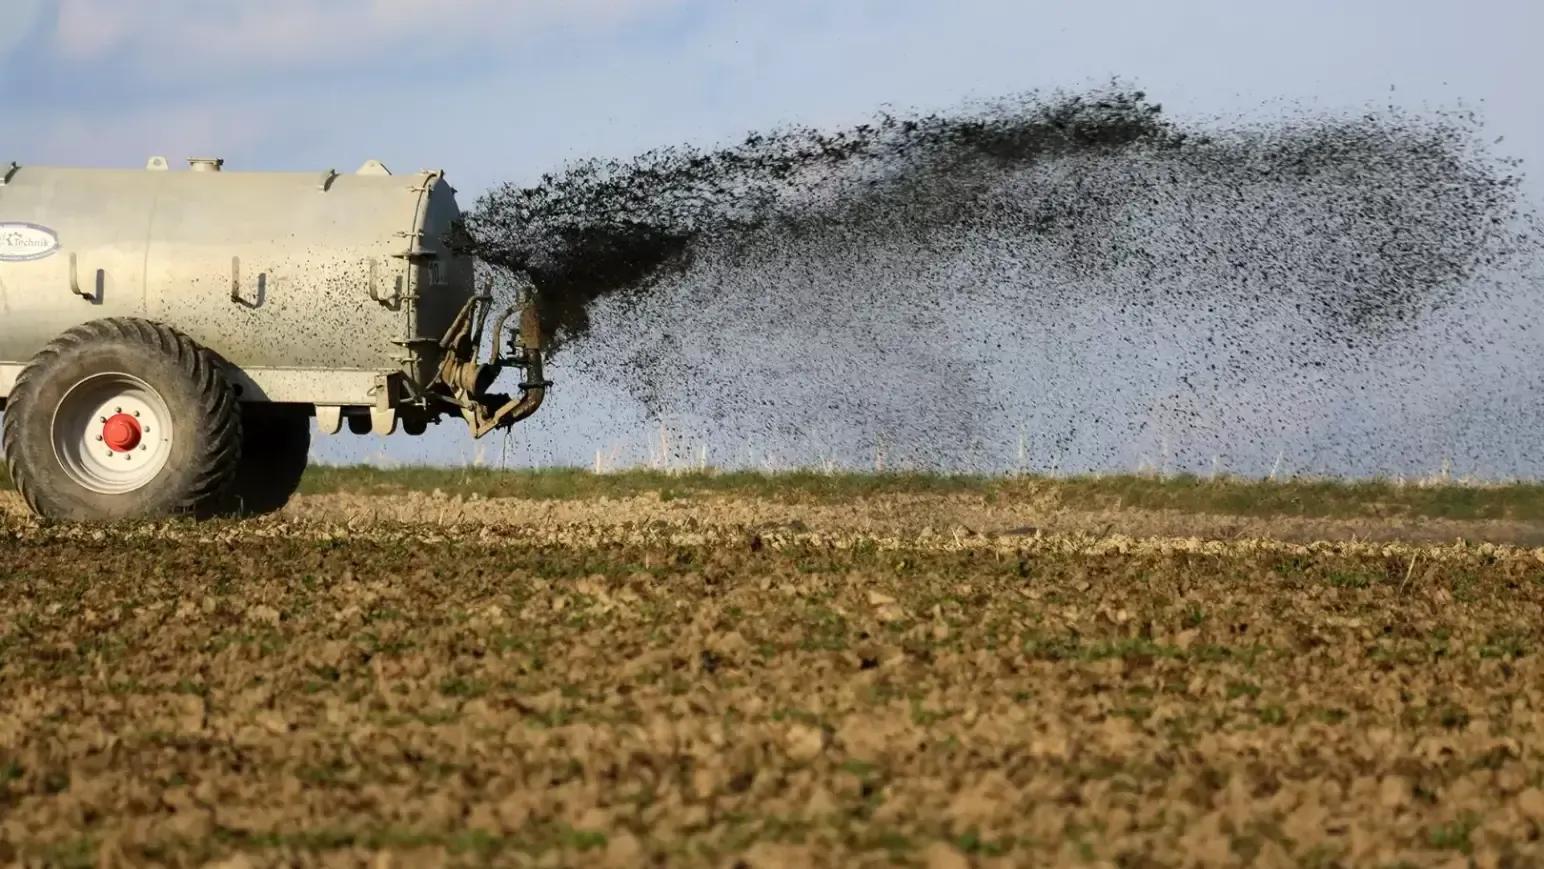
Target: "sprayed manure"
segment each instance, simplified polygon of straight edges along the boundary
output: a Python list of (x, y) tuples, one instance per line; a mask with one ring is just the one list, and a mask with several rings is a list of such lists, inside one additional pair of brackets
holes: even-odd
[[(1483, 330), (1454, 326), (1447, 311), (1517, 291), (1536, 243), (1514, 168), (1487, 152), (1469, 115), (1410, 116), (1393, 110), (1355, 117), (1301, 116), (1227, 127), (1187, 126), (1171, 120), (1141, 93), (1116, 91), (1054, 98), (1021, 97), (939, 115), (885, 115), (849, 130), (780, 129), (720, 150), (669, 147), (626, 160), (577, 160), (531, 186), (505, 185), (484, 196), (468, 219), (471, 249), (489, 264), (530, 276), (561, 366), (636, 400), (643, 415), (700, 436), (719, 454), (778, 452), (787, 463), (997, 469), (1017, 463), (1055, 471), (1159, 465), (1196, 468), (1202, 455), (1248, 463), (1292, 448), (1297, 465), (1322, 462), (1335, 471), (1381, 469), (1379, 455), (1409, 449), (1377, 426), (1400, 416), (1366, 401), (1347, 418), (1348, 390), (1433, 389), (1454, 374), (1427, 364), (1455, 346), (1487, 343)], [(1411, 437), (1462, 440), (1447, 429)]]

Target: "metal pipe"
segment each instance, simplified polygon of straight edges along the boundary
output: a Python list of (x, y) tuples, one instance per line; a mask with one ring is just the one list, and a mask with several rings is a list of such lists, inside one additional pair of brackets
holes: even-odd
[(508, 320), (519, 306), (518, 303), (506, 307), (495, 320), (495, 325), (492, 331), (493, 338), (492, 357), (490, 362), (497, 365), (501, 352), (500, 343)]
[[(552, 384), (544, 379), (539, 312), (532, 300), (522, 310), (520, 329), (525, 380), (520, 385), (521, 397), (509, 401), (473, 428), (474, 438), (480, 438), (497, 428), (517, 423), (535, 413), (544, 401), (546, 388)], [(499, 330), (495, 332), (495, 341), (500, 334), (508, 311), (499, 319)]]

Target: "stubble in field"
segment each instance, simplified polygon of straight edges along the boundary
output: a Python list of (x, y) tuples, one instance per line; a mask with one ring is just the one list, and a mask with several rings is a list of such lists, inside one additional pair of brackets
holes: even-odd
[(1544, 858), (1544, 763), (1540, 759), (1544, 556), (1506, 547), (1171, 541), (1088, 535), (923, 537), (665, 524), (432, 527), (334, 523), (56, 530), (10, 521), (0, 551), (0, 858), (72, 863), (157, 860), (181, 865), (240, 855), (258, 864), (365, 863), (383, 852), (414, 863), (630, 864), (1013, 865), (1053, 863), (1323, 865), (1428, 864), (1471, 857), (1483, 865), (1522, 865)]

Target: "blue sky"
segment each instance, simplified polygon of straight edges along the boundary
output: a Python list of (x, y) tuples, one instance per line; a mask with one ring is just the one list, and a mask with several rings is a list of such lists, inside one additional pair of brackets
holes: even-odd
[[(1058, 2), (1010, 0), (358, 0), (0, 0), (0, 78), (5, 94), (0, 161), (138, 167), (149, 154), (223, 156), (234, 169), (349, 169), (375, 157), (399, 171), (444, 167), (466, 203), (500, 180), (529, 180), (573, 156), (626, 154), (675, 142), (714, 143), (777, 123), (845, 124), (885, 106), (929, 109), (1024, 90), (1078, 89), (1118, 79), (1145, 89), (1177, 116), (1228, 121), (1287, 111), (1351, 112), (1394, 105), (1415, 111), (1468, 106), (1479, 111), (1502, 153), (1523, 159), (1525, 172), (1544, 165), (1544, 113), (1538, 110), (1537, 82), (1544, 80), (1544, 4), (1533, 0), (1304, 0), (1295, 3), (1206, 0)], [(572, 454), (547, 451), (546, 460), (580, 459), (594, 446), (597, 416), (561, 393), (539, 419), (546, 437), (583, 443)], [(467, 455), (464, 434), (390, 446), (392, 457), (444, 459)], [(330, 459), (363, 459), (375, 446), (324, 447)]]
[(1335, 109), (1393, 101), (1412, 107), (1468, 102), (1482, 107), (1491, 125), (1524, 156), (1540, 155), (1544, 126), (1534, 89), (1541, 70), (1536, 41), (1544, 29), (1544, 5), (1528, 0), (1457, 3), (1446, 0), (1339, 2), (1028, 2), (1008, 0), (447, 0), (431, 4), (398, 0), (8, 0), (0, 29), (0, 77), (6, 86), (6, 122), (0, 126), (0, 156), (27, 162), (141, 165), (148, 154), (218, 153), (239, 168), (351, 167), (372, 156), (402, 168), (442, 166), (470, 193), (505, 178), (528, 178), (568, 156), (626, 152), (682, 140), (715, 141), (777, 122), (841, 123), (883, 105), (930, 107), (1017, 90), (1083, 86), (1117, 77), (1144, 87), (1175, 111), (1199, 115), (1249, 113), (1274, 100)]

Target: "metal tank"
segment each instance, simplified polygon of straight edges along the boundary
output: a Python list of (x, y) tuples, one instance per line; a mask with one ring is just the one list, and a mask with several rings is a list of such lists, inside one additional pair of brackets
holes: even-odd
[[(111, 413), (116, 395), (134, 399), (140, 415), (185, 416), (180, 434), (162, 419), (167, 438), (198, 439), (193, 410), (170, 408), (145, 377), (125, 370), (87, 389), (29, 387), (57, 357), (126, 342), (125, 358), (179, 357), (182, 340), (206, 355), (239, 404), (247, 466), (274, 447), (254, 431), (298, 442), (299, 420), (315, 416), (321, 431), (419, 432), (445, 414), (461, 416), (477, 437), (534, 413), (545, 391), (534, 305), (517, 318), (511, 308), (491, 319), (491, 298), (476, 289), (473, 262), (451, 244), (460, 214), (453, 189), (438, 170), (398, 177), (373, 160), (353, 172), (227, 172), (218, 158), (195, 158), (181, 171), (156, 156), (141, 170), (50, 168), (0, 163), (0, 408), (9, 404), (5, 428), (6, 460), (29, 503), (41, 513), (86, 519), (183, 511), (187, 504), (166, 509), (142, 490), (154, 490), (178, 452)], [(33, 465), (54, 463), (91, 498), (37, 498), (24, 483), (41, 479)], [(499, 369), (525, 369), (514, 398), (487, 393)], [(14, 418), (35, 392), (58, 406), (26, 410), (54, 420), (27, 428)], [(159, 471), (132, 464), (147, 443), (165, 452)], [(478, 359), (489, 319), (494, 320), (491, 358)], [(179, 393), (179, 375), (163, 373), (166, 392)], [(78, 416), (85, 431), (57, 431)], [(52, 442), (29, 453), (25, 443), (45, 438)], [(291, 445), (283, 459), (291, 467), (300, 448)], [(108, 504), (127, 487), (140, 495)]]

